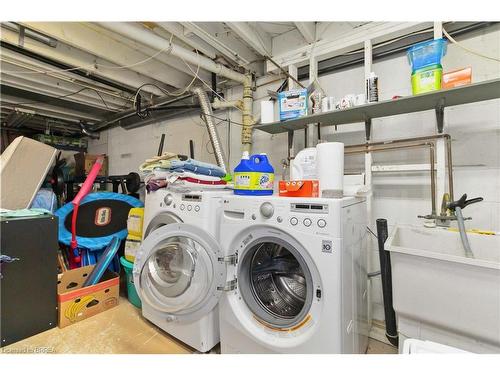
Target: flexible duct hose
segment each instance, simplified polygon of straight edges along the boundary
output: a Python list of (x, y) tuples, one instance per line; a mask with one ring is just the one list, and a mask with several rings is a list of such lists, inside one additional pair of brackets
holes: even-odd
[(470, 258), (474, 258), (474, 255), (471, 249), (470, 243), (469, 243), (464, 223), (464, 220), (462, 212), (460, 207), (456, 207), (455, 209), (455, 213), (457, 220), (460, 235), (461, 239), (465, 252), (466, 257)]
[(200, 87), (196, 87), (191, 91), (198, 97), (200, 105), (204, 118), (209, 136), (210, 141), (212, 145), (217, 165), (227, 172), (225, 155), (221, 144), (214, 120), (213, 119), (213, 114), (210, 102), (208, 96), (204, 90)]

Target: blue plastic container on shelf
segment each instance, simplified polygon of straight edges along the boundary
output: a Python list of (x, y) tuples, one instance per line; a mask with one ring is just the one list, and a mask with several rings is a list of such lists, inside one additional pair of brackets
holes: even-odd
[(409, 48), (407, 52), (407, 56), (413, 72), (419, 69), (432, 65), (441, 64), (441, 59), (446, 53), (446, 47), (447, 45), (445, 39), (435, 39), (435, 40), (418, 43)]
[(234, 170), (234, 194), (239, 195), (252, 195), (256, 196), (271, 195), (273, 194), (274, 177), (274, 169), (269, 162), (266, 154), (257, 154), (249, 156), (247, 151), (246, 153), (244, 153), (240, 163)]

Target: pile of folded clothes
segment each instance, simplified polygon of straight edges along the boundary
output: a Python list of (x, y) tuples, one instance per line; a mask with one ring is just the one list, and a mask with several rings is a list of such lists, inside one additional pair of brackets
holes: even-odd
[(138, 168), (144, 176), (147, 192), (155, 191), (161, 188), (168, 187), (175, 190), (184, 191), (231, 188), (231, 176), (222, 169), (216, 165), (189, 158), (186, 156), (167, 152), (162, 155), (148, 159)]

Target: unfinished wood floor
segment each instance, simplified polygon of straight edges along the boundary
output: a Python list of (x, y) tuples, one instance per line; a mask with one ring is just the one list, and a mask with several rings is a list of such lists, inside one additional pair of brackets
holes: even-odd
[[(193, 349), (165, 333), (142, 317), (139, 309), (130, 304), (127, 299), (121, 297), (119, 306), (63, 329), (55, 328), (0, 349), (4, 353), (33, 353), (37, 348), (45, 347), (49, 353), (70, 354), (183, 354), (194, 353)], [(370, 339), (368, 350), (368, 354), (382, 354), (397, 353), (396, 349), (382, 342)], [(219, 348), (215, 347), (210, 353), (217, 353)]]

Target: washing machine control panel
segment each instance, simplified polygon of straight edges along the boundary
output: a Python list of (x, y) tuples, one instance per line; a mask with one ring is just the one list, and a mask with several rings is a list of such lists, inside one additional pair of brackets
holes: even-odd
[(269, 202), (264, 202), (260, 207), (260, 213), (266, 218), (270, 218), (273, 216), (274, 212), (274, 206)]
[(297, 230), (307, 231), (316, 230), (323, 231), (328, 229), (328, 223), (329, 205), (322, 203), (300, 203), (296, 202), (283, 204), (283, 202), (264, 202), (254, 206), (247, 217), (253, 221), (257, 221), (272, 222), (276, 224), (291, 227)]

